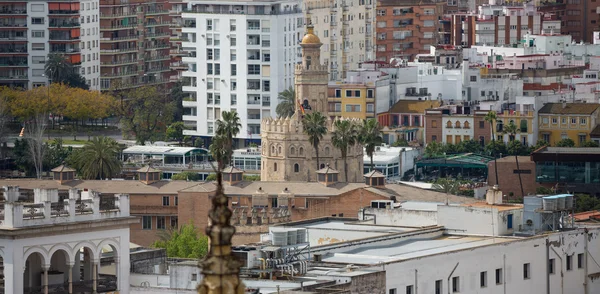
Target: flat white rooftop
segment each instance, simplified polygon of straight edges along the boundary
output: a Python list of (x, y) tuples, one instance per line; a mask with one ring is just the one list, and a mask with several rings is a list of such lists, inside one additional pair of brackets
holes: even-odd
[(323, 255), (321, 259), (325, 262), (349, 264), (362, 265), (371, 265), (394, 262), (457, 250), (473, 248), (498, 243), (509, 242), (515, 240), (514, 238), (461, 236), (443, 236), (441, 237), (432, 239), (410, 240), (400, 240), (394, 243), (381, 244), (375, 243), (366, 244), (358, 248), (352, 249), (338, 253)]
[(396, 233), (407, 232), (415, 229), (405, 227), (389, 226), (374, 226), (371, 224), (367, 224), (363, 225), (359, 224), (351, 223), (343, 221), (322, 221), (320, 222), (310, 223), (303, 225), (297, 225), (293, 227), (298, 228), (316, 229), (331, 230), (339, 230), (357, 232), (379, 232), (383, 234), (392, 233)]

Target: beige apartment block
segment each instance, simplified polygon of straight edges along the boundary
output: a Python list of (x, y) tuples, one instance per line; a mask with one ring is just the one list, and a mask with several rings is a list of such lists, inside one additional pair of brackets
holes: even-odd
[(375, 31), (375, 0), (305, 0), (305, 10), (307, 20), (311, 22), (315, 30), (315, 34), (319, 36), (323, 45), (321, 49), (321, 63), (328, 67), (330, 81), (342, 81), (345, 77), (345, 73), (349, 70), (355, 70), (359, 68), (359, 63), (375, 59), (375, 53), (373, 48)]

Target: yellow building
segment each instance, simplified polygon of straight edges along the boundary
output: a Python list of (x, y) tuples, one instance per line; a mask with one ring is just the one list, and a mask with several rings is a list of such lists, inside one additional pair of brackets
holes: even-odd
[(538, 111), (539, 134), (538, 138), (554, 145), (563, 139), (570, 138), (575, 142), (576, 146), (580, 146), (583, 142), (590, 141), (590, 134), (600, 120), (600, 104), (590, 103), (547, 103)]
[(506, 110), (501, 113), (497, 113), (497, 120), (494, 126), (497, 140), (507, 143), (511, 141), (510, 134), (503, 134), (504, 127), (512, 122), (517, 126), (518, 130), (515, 139), (519, 141), (525, 146), (534, 145), (536, 144), (536, 133), (534, 129), (534, 123), (535, 113), (532, 108), (531, 110), (516, 111), (514, 110)]
[(328, 102), (329, 106), (328, 113), (330, 117), (339, 117), (363, 119), (370, 118), (375, 118), (375, 85), (372, 81), (365, 83), (357, 84), (343, 83), (329, 84), (328, 89)]

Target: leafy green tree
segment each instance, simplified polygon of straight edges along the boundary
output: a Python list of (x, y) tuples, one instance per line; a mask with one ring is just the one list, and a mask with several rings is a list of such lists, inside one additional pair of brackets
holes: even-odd
[(35, 167), (32, 161), (30, 156), (29, 149), (30, 149), (28, 140), (24, 139), (16, 139), (14, 143), (14, 147), (12, 150), (12, 157), (14, 158), (15, 164), (18, 170), (25, 172), (26, 176), (34, 176), (36, 173)]
[(572, 139), (568, 138), (564, 138), (566, 139), (563, 139), (558, 142), (557, 141), (556, 147), (575, 147), (575, 143)]
[(73, 152), (73, 147), (64, 147), (62, 138), (56, 138), (50, 142), (47, 146), (47, 151), (45, 152), (44, 165), (49, 170), (58, 166), (64, 163), (67, 159)]
[(425, 149), (425, 157), (430, 158), (434, 158), (443, 156), (444, 150), (444, 146), (440, 143), (439, 143), (435, 141), (428, 143)]
[(317, 167), (317, 171), (320, 166), (318, 149), (319, 147), (320, 141), (327, 132), (326, 123), (326, 118), (319, 112), (313, 112), (305, 115), (303, 119), (303, 132), (309, 137), (309, 141), (315, 150), (316, 155)]
[(448, 177), (444, 178), (439, 178), (433, 183), (432, 188), (432, 189), (446, 194), (446, 204), (447, 206), (449, 202), (448, 198), (450, 194), (454, 195), (458, 193), (460, 187), (460, 183), (458, 180)]
[(480, 153), (482, 150), (480, 143), (476, 141), (471, 139), (472, 140), (464, 140), (457, 144), (458, 151), (461, 153)]
[(545, 141), (541, 139), (537, 141), (535, 145), (529, 146), (527, 153), (527, 154), (531, 154), (534, 151), (539, 149), (543, 147), (549, 146), (549, 144)]
[(348, 177), (347, 156), (348, 148), (352, 147), (357, 143), (358, 135), (355, 124), (348, 120), (337, 120), (334, 124), (334, 129), (332, 133), (332, 144), (341, 151), (341, 155), (344, 162), (345, 179), (348, 183)]
[(119, 175), (121, 171), (122, 163), (119, 159), (120, 148), (118, 144), (114, 139), (106, 137), (94, 137), (91, 141), (87, 141), (80, 151), (73, 153), (72, 165), (78, 172), (82, 179), (110, 179)]
[(235, 110), (230, 111), (226, 111), (222, 112), (221, 119), (217, 121), (217, 129), (216, 133), (226, 139), (226, 142), (223, 142), (223, 146), (224, 146), (227, 153), (227, 157), (228, 161), (224, 162), (231, 165), (233, 150), (233, 138), (238, 135), (242, 126), (238, 114)]
[(582, 212), (594, 210), (600, 210), (600, 199), (594, 197), (587, 194), (578, 194), (576, 195), (575, 196), (575, 212)]
[(184, 137), (183, 130), (185, 129), (185, 125), (182, 121), (178, 121), (173, 123), (167, 128), (166, 133), (167, 138), (171, 140), (175, 140), (178, 142), (179, 146), (182, 146), (182, 141), (183, 143)]
[(485, 146), (484, 150), (486, 154), (489, 154), (493, 156), (494, 152), (495, 152), (498, 157), (508, 154), (508, 149), (506, 145), (503, 141), (497, 141), (495, 140), (490, 142)]
[(368, 119), (363, 121), (359, 131), (359, 140), (364, 147), (367, 155), (370, 157), (370, 170), (374, 169), (373, 159), (373, 155), (377, 146), (379, 146), (383, 143), (383, 139), (382, 135), (381, 128), (377, 120), (373, 119)]
[(206, 179), (207, 182), (214, 181), (218, 180), (217, 179), (217, 175), (216, 173), (212, 173), (208, 175)]
[[(517, 140), (515, 140), (516, 134), (520, 132), (520, 128), (515, 125), (513, 121), (511, 121), (504, 127), (503, 133), (509, 135), (510, 142), (508, 148), (509, 154), (514, 154), (517, 168), (517, 170), (520, 170), (519, 166), (518, 155), (525, 149), (523, 145)], [(525, 196), (522, 182), (521, 173), (518, 173), (519, 182), (521, 191), (521, 197)], [(495, 183), (498, 184), (498, 182)]]
[(173, 115), (175, 110), (175, 106), (173, 102), (169, 100), (166, 94), (163, 90), (153, 86), (144, 86), (121, 93), (121, 102), (119, 107), (117, 107), (119, 113), (122, 126), (122, 130), (125, 136), (134, 135), (138, 144), (143, 145), (148, 141), (153, 142), (163, 139), (168, 125), (173, 121)]
[(597, 142), (593, 141), (586, 141), (581, 144), (581, 147), (599, 147), (599, 144)]
[(200, 175), (196, 173), (187, 171), (182, 172), (177, 174), (174, 174), (171, 178), (171, 180), (177, 180), (192, 181), (196, 181), (200, 180)]
[(174, 84), (170, 90), (170, 94), (169, 95), (172, 101), (175, 105), (174, 116), (174, 121), (182, 121), (183, 111), (183, 100), (186, 95), (184, 91), (182, 89), (183, 85), (183, 81), (180, 80), (175, 83)]
[(492, 146), (491, 154), (493, 155), (494, 159), (495, 176), (496, 180), (496, 184), (499, 184), (498, 180), (497, 159), (497, 148), (496, 150), (497, 145), (495, 143), (495, 133), (494, 131), (497, 119), (497, 115), (495, 111), (491, 111), (486, 114), (484, 120), (490, 123), (492, 134)]
[(453, 145), (455, 144), (446, 143), (448, 144), (444, 144), (442, 148), (444, 153), (451, 154), (455, 153), (459, 153), (460, 151), (458, 145)]
[(278, 94), (278, 99), (279, 101), (277, 106), (276, 111), (278, 117), (290, 117), (294, 114), (295, 110), (295, 91), (293, 87), (291, 87), (283, 91)]
[(182, 226), (178, 229), (176, 228), (172, 228), (168, 230), (160, 231), (159, 236), (160, 240), (156, 241), (152, 246), (156, 248), (162, 248), (166, 249), (168, 257), (188, 258), (199, 259), (204, 257), (208, 252), (208, 237), (198, 232), (200, 230), (190, 223)]
[(554, 193), (552, 190), (552, 189), (541, 186), (537, 188), (536, 189), (536, 194), (541, 195), (550, 195)]

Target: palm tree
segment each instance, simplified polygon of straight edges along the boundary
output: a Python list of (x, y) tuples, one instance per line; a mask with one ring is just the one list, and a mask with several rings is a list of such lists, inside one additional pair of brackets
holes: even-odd
[(383, 139), (380, 125), (379, 125), (377, 120), (373, 119), (367, 119), (369, 120), (364, 120), (359, 132), (359, 140), (365, 148), (366, 153), (370, 158), (370, 170), (374, 170), (373, 159), (373, 155), (377, 146), (381, 145), (383, 143)]
[(494, 158), (495, 178), (495, 182), (497, 186), (499, 184), (498, 179), (497, 160), (496, 151), (495, 136), (494, 129), (495, 123), (497, 120), (497, 115), (495, 111), (491, 111), (489, 112), (488, 112), (484, 119), (488, 122), (490, 123), (492, 133), (493, 153)]
[(59, 54), (55, 53), (50, 53), (44, 67), (45, 74), (50, 80), (58, 83), (59, 82), (67, 80), (73, 73), (73, 67), (71, 63), (67, 59), (64, 55)]
[(295, 110), (295, 90), (291, 87), (283, 91), (278, 94), (278, 98), (279, 102), (277, 106), (276, 111), (278, 117), (290, 117), (294, 114)]
[(434, 183), (432, 186), (432, 189), (446, 194), (446, 203), (444, 204), (448, 205), (449, 203), (449, 194), (456, 194), (459, 190), (460, 186), (460, 182), (455, 179), (449, 177), (447, 178), (438, 178)]
[(221, 135), (226, 139), (226, 143), (225, 147), (227, 152), (227, 160), (223, 163), (227, 162), (231, 164), (230, 160), (232, 160), (233, 146), (233, 138), (238, 135), (242, 126), (240, 122), (240, 118), (235, 110), (230, 111), (226, 111), (222, 112), (222, 118), (217, 121), (217, 135)]
[(114, 139), (107, 137), (94, 137), (91, 141), (87, 141), (81, 150), (75, 154), (74, 161), (74, 165), (83, 179), (109, 179), (118, 175), (121, 171), (121, 162), (118, 157), (120, 150), (118, 144)]
[(341, 151), (341, 153), (344, 163), (345, 179), (347, 183), (348, 181), (347, 154), (348, 148), (356, 144), (357, 140), (357, 132), (355, 124), (348, 120), (338, 120), (334, 122), (335, 127), (332, 133), (332, 144)]
[(211, 146), (209, 146), (209, 150), (213, 158), (217, 163), (217, 172), (222, 170), (225, 166), (225, 163), (228, 162), (228, 150), (227, 148), (228, 138), (221, 135), (218, 135), (212, 138)]
[[(515, 140), (516, 134), (519, 133), (519, 128), (515, 125), (513, 121), (510, 121), (509, 124), (504, 127), (503, 134), (507, 134), (509, 135), (509, 139), (511, 142)], [(524, 197), (524, 193), (521, 176), (518, 159), (518, 153), (516, 149), (515, 151), (515, 157), (517, 169), (519, 172), (518, 174), (521, 191), (522, 195), (520, 196)], [(510, 147), (513, 144), (509, 144)]]
[(310, 143), (314, 147), (316, 155), (317, 163), (317, 171), (319, 168), (319, 156), (318, 149), (320, 141), (327, 132), (326, 123), (326, 118), (319, 112), (313, 112), (305, 115), (303, 119), (303, 131), (309, 138)]

